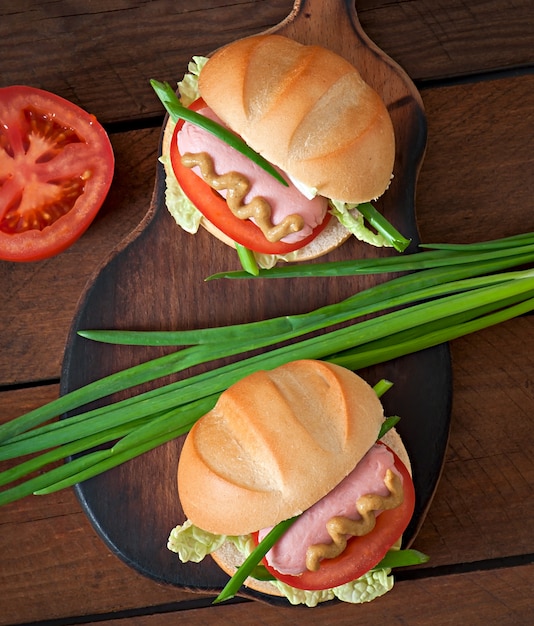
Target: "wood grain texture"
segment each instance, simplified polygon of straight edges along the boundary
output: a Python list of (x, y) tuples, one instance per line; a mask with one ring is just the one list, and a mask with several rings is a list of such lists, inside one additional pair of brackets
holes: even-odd
[[(152, 583), (120, 561), (106, 549), (83, 512), (73, 490), (69, 489), (42, 498), (31, 497), (0, 508), (0, 625), (38, 621), (45, 616), (50, 619), (103, 612), (116, 612), (132, 606), (156, 605), (200, 598), (181, 590)], [(0, 394), (2, 410), (0, 421), (3, 422), (52, 400), (59, 395), (58, 384), (6, 392)], [(11, 462), (0, 462), (0, 470), (6, 469)]]
[[(216, 626), (231, 626), (242, 623), (252, 623), (264, 626), (284, 626), (301, 622), (314, 626), (333, 624), (344, 626), (366, 626), (371, 623), (384, 624), (409, 624), (413, 626), (452, 626), (459, 623), (474, 626), (530, 626), (533, 607), (530, 592), (529, 580), (534, 573), (534, 565), (498, 571), (449, 576), (425, 581), (424, 586), (418, 581), (399, 582), (395, 589), (377, 602), (359, 606), (337, 605), (314, 610), (272, 607), (259, 604), (244, 604), (214, 607), (207, 613), (206, 609), (193, 609), (184, 613), (156, 614), (130, 619), (132, 626), (170, 626), (181, 620), (191, 626), (208, 624)], [(108, 626), (120, 626), (123, 620), (110, 620)], [(469, 588), (469, 594), (464, 593)]]
[[(451, 433), (442, 480), (415, 546), (433, 557), (422, 578), (399, 581), (393, 594), (364, 607), (340, 606), (310, 611), (250, 603), (206, 609), (201, 598), (142, 577), (115, 557), (93, 531), (71, 490), (43, 498), (30, 498), (0, 509), (0, 625), (19, 624), (51, 619), (73, 622), (166, 626), (170, 624), (291, 624), (301, 617), (311, 624), (405, 623), (416, 626), (430, 624), (530, 624), (534, 606), (531, 589), (533, 565), (517, 565), (532, 560), (534, 509), (529, 487), (534, 483), (532, 451), (534, 316), (525, 317), (453, 342), (454, 398)], [(154, 180), (159, 129), (148, 127), (163, 112), (147, 83), (151, 77), (174, 82), (180, 77), (192, 53), (207, 53), (227, 41), (277, 25), (290, 12), (293, 0), (257, 1), (184, 0), (143, 2), (62, 0), (41, 2), (6, 0), (0, 4), (0, 35), (4, 44), (0, 61), (0, 86), (21, 82), (55, 91), (97, 114), (101, 121), (125, 123), (111, 127), (118, 166), (110, 198), (89, 232), (70, 250), (52, 261), (28, 265), (0, 264), (0, 420), (12, 418), (57, 396), (58, 385), (38, 386), (39, 381), (58, 378), (70, 322), (85, 283), (148, 212)], [(513, 69), (533, 65), (533, 6), (530, 0), (480, 0), (437, 3), (432, 0), (357, 0), (358, 17), (366, 34), (419, 82), (428, 120), (428, 146), (417, 189), (418, 224), (424, 241), (472, 241), (532, 230), (532, 156), (528, 139), (532, 134), (532, 75), (514, 75)], [(440, 86), (442, 78), (476, 77), (471, 83)], [(209, 324), (218, 307), (213, 299), (213, 309), (200, 312), (198, 322)], [(170, 320), (182, 306), (192, 306), (191, 302), (171, 302), (168, 306)], [(194, 245), (201, 254), (212, 253), (206, 239)], [(120, 132), (137, 119), (145, 129)], [(247, 293), (242, 306), (258, 306), (253, 296)], [(490, 81), (491, 73), (503, 70), (509, 77)], [(325, 299), (340, 296), (336, 288), (325, 293)], [(31, 387), (5, 390), (26, 380)]]
[[(118, 0), (87, 2), (42, 2), (6, 0), (0, 5), (0, 40), (7, 42), (0, 65), (0, 86), (23, 83), (49, 90), (75, 102), (93, 113), (104, 122), (153, 116), (163, 111), (147, 82), (151, 78), (175, 82), (180, 78), (192, 54), (206, 54), (227, 42), (273, 27), (290, 14), (293, 0), (263, 2), (196, 0), (193, 4), (187, 0), (161, 0), (125, 2)], [(359, 0), (356, 5), (364, 31), (416, 80), (472, 74), (477, 72), (522, 66), (533, 62), (534, 38), (532, 26), (533, 10), (531, 0), (455, 0), (445, 3), (422, 0), (391, 2), (384, 0)], [(33, 52), (39, 50), (37, 61)]]
[(534, 212), (531, 207), (534, 194), (534, 157), (531, 144), (534, 128), (532, 113), (534, 109), (534, 74), (523, 76), (422, 91), (428, 122), (427, 152), (419, 179), (417, 194), (417, 208), (418, 224), (423, 241), (439, 241), (469, 242), (534, 231)]
[[(365, 31), (378, 46), (396, 59), (414, 79), (421, 81), (473, 75), (478, 73), (516, 67), (531, 66), (534, 60), (534, 33), (531, 27), (534, 19), (534, 7), (528, 1), (517, 3), (512, 0), (497, 2), (490, 0), (477, 0), (470, 2), (437, 3), (431, 0), (391, 2), (387, 0), (366, 0), (357, 4), (359, 16)], [(408, 24), (410, 29), (409, 37), (401, 33)], [(487, 45), (489, 39), (493, 44)]]

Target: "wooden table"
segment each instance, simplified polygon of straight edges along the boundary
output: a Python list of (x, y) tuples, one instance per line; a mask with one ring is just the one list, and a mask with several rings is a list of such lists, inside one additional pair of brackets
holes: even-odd
[[(199, 624), (291, 624), (305, 618), (308, 624), (528, 624), (534, 617), (533, 575), (534, 477), (534, 319), (531, 314), (452, 342), (453, 401), (451, 434), (441, 482), (414, 546), (432, 556), (429, 564), (402, 575), (391, 593), (365, 607), (336, 604), (315, 610), (274, 607), (244, 600), (210, 608), (212, 598), (161, 585), (138, 574), (112, 554), (95, 533), (71, 490), (41, 498), (31, 497), (0, 509), (0, 624), (130, 623), (149, 626), (180, 623)], [(6, 421), (57, 396), (62, 358), (69, 327), (83, 287), (120, 241), (140, 223), (150, 204), (163, 111), (148, 83), (150, 77), (177, 82), (192, 54), (206, 54), (226, 42), (275, 26), (290, 13), (293, 1), (139, 1), (101, 0), (41, 2), (5, 0), (0, 7), (0, 86), (26, 84), (52, 91), (94, 113), (109, 131), (116, 155), (116, 172), (111, 192), (96, 221), (78, 243), (55, 259), (29, 264), (0, 263), (0, 420)], [(359, 0), (356, 4), (360, 22), (368, 36), (403, 67), (419, 87), (428, 117), (428, 146), (417, 189), (418, 222), (422, 241), (470, 242), (534, 230), (534, 182), (532, 141), (534, 134), (534, 12), (531, 0), (411, 1)]]

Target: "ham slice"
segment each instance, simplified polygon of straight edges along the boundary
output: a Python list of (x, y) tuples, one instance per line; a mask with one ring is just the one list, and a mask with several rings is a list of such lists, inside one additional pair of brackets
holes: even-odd
[[(306, 552), (309, 546), (321, 543), (330, 543), (331, 539), (326, 529), (326, 524), (333, 516), (341, 516), (356, 520), (361, 518), (354, 505), (361, 496), (368, 494), (388, 495), (388, 490), (384, 483), (384, 479), (387, 469), (391, 469), (399, 476), (399, 472), (394, 467), (394, 457), (385, 446), (375, 444), (362, 459), (351, 473), (324, 497), (303, 513), (266, 555), (267, 562), (278, 571), (284, 574), (298, 575), (306, 570)], [(269, 532), (270, 528), (259, 531), (259, 541)]]
[[(185, 122), (178, 134), (178, 146), (180, 154), (206, 152), (213, 159), (215, 170), (218, 175), (233, 171), (238, 172), (246, 176), (251, 184), (251, 188), (245, 199), (246, 204), (254, 197), (261, 196), (270, 204), (272, 210), (271, 221), (275, 225), (281, 222), (287, 215), (298, 214), (302, 216), (305, 222), (304, 228), (297, 232), (286, 236), (281, 240), (287, 243), (293, 243), (309, 236), (315, 227), (322, 223), (328, 207), (328, 201), (321, 196), (317, 196), (310, 200), (303, 195), (284, 173), (280, 172), (288, 182), (289, 186), (285, 187), (252, 161), (210, 133), (192, 124)], [(206, 107), (197, 112), (222, 124), (212, 111)], [(199, 168), (195, 167), (193, 171), (200, 176)], [(225, 196), (225, 192), (221, 190), (221, 194)]]

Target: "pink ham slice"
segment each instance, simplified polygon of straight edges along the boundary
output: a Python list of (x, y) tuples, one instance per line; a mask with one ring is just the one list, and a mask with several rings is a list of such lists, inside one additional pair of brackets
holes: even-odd
[[(252, 186), (245, 200), (247, 204), (253, 197), (262, 196), (270, 205), (272, 210), (271, 221), (275, 225), (281, 222), (287, 215), (298, 214), (304, 218), (305, 224), (304, 228), (283, 238), (284, 242), (293, 243), (309, 236), (315, 227), (322, 223), (328, 207), (328, 201), (319, 195), (309, 201), (289, 180), (285, 174), (281, 173), (290, 185), (285, 187), (252, 161), (210, 133), (192, 124), (185, 122), (178, 134), (178, 146), (180, 154), (205, 152), (209, 154), (214, 162), (215, 170), (218, 175), (233, 171), (238, 172), (247, 177)], [(209, 108), (205, 108), (198, 111), (203, 115), (221, 123)], [(200, 176), (199, 168), (193, 169)]]
[[(372, 493), (384, 496), (388, 495), (388, 490), (384, 483), (384, 479), (387, 469), (391, 468), (399, 475), (398, 471), (394, 468), (394, 457), (388, 449), (381, 445), (374, 445), (349, 475), (324, 497), (304, 512), (285, 534), (266, 555), (267, 561), (270, 565), (283, 574), (297, 575), (306, 570), (306, 552), (308, 547), (320, 543), (330, 543), (331, 539), (326, 529), (326, 524), (333, 516), (343, 516), (355, 520), (360, 519), (360, 515), (356, 512), (355, 503), (361, 496)], [(259, 536), (260, 541), (271, 528), (260, 531)]]

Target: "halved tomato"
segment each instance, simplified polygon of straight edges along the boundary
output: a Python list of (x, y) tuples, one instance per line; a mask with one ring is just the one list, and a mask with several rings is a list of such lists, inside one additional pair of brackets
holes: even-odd
[[(182, 164), (177, 142), (177, 135), (184, 123), (181, 119), (176, 125), (170, 147), (170, 157), (174, 173), (184, 193), (205, 218), (231, 239), (249, 249), (260, 253), (271, 254), (286, 254), (301, 248), (315, 239), (328, 223), (330, 218), (330, 213), (327, 213), (322, 223), (316, 227), (309, 236), (298, 242), (291, 244), (280, 242), (271, 243), (265, 237), (259, 227), (249, 220), (244, 220), (237, 217), (232, 213), (223, 197), (215, 191), (194, 172)], [(207, 106), (201, 98), (190, 105), (190, 109), (197, 110)]]
[(114, 156), (108, 136), (95, 117), (72, 103), (52, 93), (26, 86), (0, 87), (0, 259), (12, 261), (32, 261), (44, 259), (58, 254), (77, 240), (92, 222), (107, 195), (114, 174)]
[[(415, 503), (415, 493), (413, 484), (410, 474), (402, 462), (395, 453), (388, 448), (395, 458), (395, 466), (402, 475), (404, 495), (403, 503), (397, 508), (384, 511), (376, 518), (376, 525), (370, 533), (361, 537), (354, 537), (348, 541), (345, 551), (336, 558), (323, 560), (318, 571), (314, 572), (308, 570), (299, 575), (288, 575), (282, 574), (267, 564), (264, 558), (263, 563), (269, 572), (279, 580), (297, 589), (312, 590), (330, 589), (357, 579), (377, 565), (400, 537), (408, 525), (413, 514)], [(256, 543), (258, 539), (256, 532), (254, 539)]]

